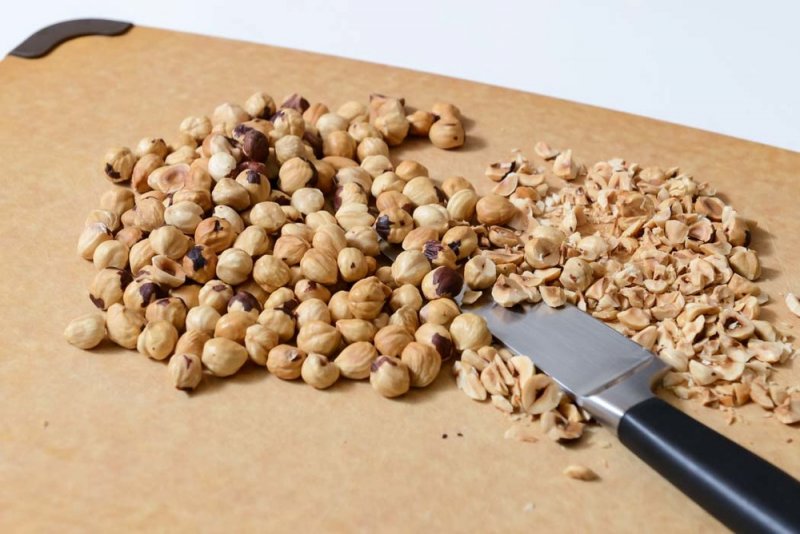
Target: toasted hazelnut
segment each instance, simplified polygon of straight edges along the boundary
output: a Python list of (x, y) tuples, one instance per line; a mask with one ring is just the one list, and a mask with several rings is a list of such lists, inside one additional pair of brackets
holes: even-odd
[(329, 356), (333, 354), (338, 348), (341, 341), (341, 334), (335, 327), (324, 321), (313, 320), (308, 322), (300, 328), (297, 337), (297, 343), (299, 348), (306, 352), (314, 352)]
[(249, 216), (251, 224), (262, 228), (269, 234), (276, 232), (286, 223), (287, 219), (285, 212), (281, 209), (280, 205), (274, 202), (260, 202), (251, 208)]
[(362, 379), (367, 378), (370, 374), (370, 367), (372, 363), (378, 355), (375, 346), (368, 342), (355, 342), (344, 348), (334, 360), (334, 364), (339, 368), (342, 376), (352, 379)]
[(491, 343), (492, 336), (488, 329), (485, 319), (473, 313), (463, 313), (453, 319), (449, 329), (453, 341), (457, 349), (461, 351), (469, 349), (473, 350), (477, 350)]
[(152, 302), (156, 300), (162, 296), (160, 287), (155, 283), (150, 280), (135, 280), (127, 285), (123, 294), (123, 302), (126, 308), (141, 312)]
[(411, 306), (405, 306), (397, 309), (389, 318), (389, 325), (395, 325), (400, 326), (412, 333), (416, 331), (419, 326), (419, 318), (418, 311)]
[(254, 117), (268, 118), (275, 114), (276, 110), (275, 102), (271, 96), (262, 92), (256, 92), (245, 101), (243, 108), (248, 114)]
[(145, 311), (145, 317), (148, 322), (159, 320), (166, 320), (170, 322), (180, 331), (184, 330), (187, 310), (183, 301), (176, 297), (166, 297), (154, 301), (148, 305)]
[(442, 118), (432, 124), (429, 130), (429, 138), (434, 146), (443, 149), (451, 149), (463, 146), (465, 138), (464, 128), (460, 120), (453, 118)]
[(336, 322), (336, 328), (340, 332), (345, 343), (350, 344), (362, 341), (371, 342), (374, 338), (377, 328), (372, 322), (361, 319), (341, 319)]
[(179, 298), (188, 309), (199, 306), (199, 293), (201, 286), (194, 284), (187, 284), (174, 288), (170, 288), (167, 296)]
[(329, 285), (333, 284), (337, 281), (338, 275), (338, 269), (336, 261), (333, 257), (319, 249), (311, 248), (303, 256), (300, 262), (300, 266), (303, 276), (308, 279), (322, 284)]
[(170, 358), (168, 365), (168, 370), (172, 383), (177, 389), (190, 390), (194, 389), (198, 386), (202, 379), (202, 364), (199, 356), (188, 353), (177, 353)]
[(225, 377), (235, 374), (244, 364), (248, 358), (248, 354), (245, 347), (227, 338), (221, 337), (208, 340), (204, 345), (201, 359), (204, 366), (213, 374), (220, 377)]
[(437, 234), (436, 230), (423, 227), (419, 228), (415, 228), (409, 232), (402, 242), (402, 248), (405, 250), (417, 250), (424, 251), (425, 245), (430, 241), (437, 241)]
[(429, 345), (413, 341), (406, 345), (400, 357), (401, 361), (407, 366), (411, 382), (411, 386), (416, 387), (425, 387), (432, 383), (438, 375), (441, 368), (442, 359), (436, 349)]
[(267, 361), (267, 367), (270, 372), (279, 378), (285, 380), (293, 380), (300, 377), (302, 366), (307, 355), (304, 351), (291, 345), (282, 344), (276, 346), (269, 351)]
[(294, 292), (302, 303), (303, 302), (310, 299), (317, 299), (327, 303), (331, 297), (330, 291), (324, 286), (316, 282), (306, 279), (302, 279), (295, 284)]
[[(359, 141), (356, 152), (356, 155), (360, 161), (368, 157), (374, 155), (380, 155), (389, 156), (389, 148), (386, 142), (382, 139), (378, 137), (366, 137)], [(356, 139), (361, 135), (359, 132), (355, 131), (351, 128), (348, 132)], [(375, 132), (370, 131), (370, 133), (380, 133), (375, 130)]]
[(387, 190), (379, 194), (376, 199), (376, 208), (381, 212), (387, 212), (393, 209), (400, 209), (409, 213), (410, 214), (413, 210), (414, 206), (410, 199), (403, 193), (393, 190)]
[[(415, 206), (420, 206), (428, 204), (436, 204), (439, 200), (439, 195), (434, 183), (427, 175), (422, 176), (418, 176), (409, 179), (404, 187), (402, 192), (411, 202)], [(399, 175), (400, 166), (394, 171)]]
[(354, 317), (350, 310), (349, 303), (349, 291), (339, 291), (332, 295), (328, 303), (328, 307), (330, 312), (332, 321), (335, 322), (342, 319), (352, 319)]
[(426, 177), (430, 176), (429, 171), (425, 166), (418, 162), (413, 160), (404, 160), (396, 165), (395, 170), (396, 174), (402, 179), (406, 181), (410, 181), (414, 178), (422, 176)]
[(414, 209), (412, 217), (417, 227), (426, 227), (433, 228), (437, 232), (436, 239), (440, 238), (449, 228), (449, 215), (445, 207), (438, 204), (421, 205)]
[(208, 247), (215, 253), (219, 253), (230, 247), (236, 237), (228, 221), (217, 217), (210, 217), (200, 222), (196, 228), (195, 233), (195, 243), (198, 245), (204, 245)]
[(396, 325), (388, 325), (379, 329), (375, 335), (374, 340), (374, 344), (379, 353), (392, 356), (399, 356), (407, 344), (413, 341), (413, 336), (404, 326)]
[(301, 369), (302, 380), (317, 389), (325, 389), (333, 385), (339, 379), (340, 371), (338, 367), (328, 360), (327, 356), (315, 353), (310, 353), (303, 363)]
[(121, 183), (130, 179), (136, 158), (130, 150), (126, 147), (116, 147), (108, 150), (104, 157), (104, 172), (107, 178), (113, 183)]
[(407, 135), (409, 130), (409, 122), (406, 118), (403, 112), (391, 112), (380, 115), (376, 118), (374, 122), (375, 127), (380, 131), (386, 143), (390, 146), (396, 146), (403, 142)]
[(508, 223), (517, 213), (517, 208), (506, 198), (502, 196), (494, 194), (490, 194), (478, 200), (476, 207), (477, 217), (480, 223), (491, 225), (500, 225)]
[(331, 324), (331, 314), (326, 303), (319, 299), (312, 298), (301, 302), (294, 312), (296, 317), (298, 327), (302, 328), (305, 325), (313, 321), (320, 321)]
[(426, 303), (420, 310), (420, 319), (425, 323), (429, 322), (446, 326), (450, 325), (454, 318), (458, 316), (461, 312), (457, 305), (452, 299), (446, 298), (439, 298)]
[(180, 286), (185, 282), (186, 276), (180, 264), (166, 256), (160, 255), (152, 257), (152, 267), (150, 276), (152, 280), (161, 286), (171, 288)]
[(246, 330), (244, 341), (246, 350), (251, 361), (262, 366), (266, 366), (269, 351), (279, 343), (279, 338), (277, 334), (266, 326), (259, 324), (251, 324)]
[(457, 258), (455, 252), (450, 247), (443, 245), (440, 241), (434, 240), (426, 242), (423, 246), (422, 252), (434, 266), (442, 266), (455, 270)]
[(205, 333), (209, 335), (213, 334), (217, 323), (221, 316), (219, 312), (211, 306), (206, 305), (202, 305), (191, 308), (187, 313), (185, 325), (187, 331), (197, 330)]
[(171, 355), (178, 340), (178, 331), (169, 321), (163, 320), (151, 321), (147, 324), (137, 338), (137, 350), (141, 353), (153, 359), (162, 360)]
[(195, 330), (188, 331), (181, 335), (175, 347), (175, 354), (191, 354), (201, 356), (205, 342), (209, 340), (210, 336), (203, 332)]
[(181, 265), (186, 277), (199, 283), (205, 283), (212, 279), (216, 271), (218, 260), (217, 254), (209, 247), (201, 244), (191, 247), (183, 258)]
[(473, 254), (478, 248), (478, 239), (477, 235), (473, 229), (467, 226), (456, 226), (446, 231), (442, 239), (442, 244), (452, 250), (455, 254), (458, 260), (462, 260), (467, 258)]
[(347, 246), (355, 248), (361, 251), (364, 256), (376, 256), (380, 253), (379, 238), (377, 233), (373, 228), (366, 226), (357, 226), (347, 231), (345, 235)]
[(113, 239), (111, 230), (103, 223), (89, 223), (84, 229), (79, 238), (77, 249), (79, 255), (83, 258), (88, 260), (92, 260), (96, 248), (103, 242)]
[(214, 334), (215, 338), (223, 337), (229, 339), (243, 345), (247, 328), (255, 323), (257, 318), (253, 314), (242, 311), (233, 310), (226, 313), (219, 318), (215, 325)]
[(430, 272), (431, 268), (429, 261), (421, 251), (415, 250), (406, 250), (399, 254), (392, 265), (392, 275), (397, 284), (410, 284), (417, 286), (421, 283), (424, 277)]
[(255, 263), (252, 271), (254, 280), (266, 291), (271, 292), (286, 285), (290, 279), (290, 274), (288, 266), (280, 259), (271, 255), (263, 255)]
[[(262, 306), (257, 298), (250, 291), (239, 289), (244, 287), (240, 285), (236, 287), (238, 290), (228, 302), (227, 307), (227, 312), (238, 311), (249, 313), (255, 320), (259, 315), (262, 310)], [(254, 287), (260, 289), (256, 284)]]
[(405, 364), (395, 357), (381, 355), (371, 364), (370, 371), (370, 382), (374, 389), (379, 392), (382, 396), (389, 398), (397, 397), (406, 393), (410, 386), (410, 381), (409, 372)]
[(101, 209), (108, 210), (120, 216), (126, 211), (134, 208), (134, 192), (123, 187), (113, 187), (101, 195), (99, 203)]
[(266, 326), (278, 334), (280, 341), (287, 341), (294, 337), (296, 325), (294, 318), (290, 314), (279, 309), (265, 308), (259, 316), (258, 323)]
[(458, 221), (468, 221), (472, 219), (479, 199), (478, 195), (471, 189), (462, 189), (453, 193), (450, 197), (447, 203), (447, 211), (451, 219)]
[(493, 286), (497, 278), (496, 265), (492, 260), (482, 255), (479, 255), (472, 258), (465, 264), (464, 271), (464, 279), (470, 289), (477, 290), (482, 290)]
[(463, 286), (463, 280), (461, 276), (458, 272), (448, 267), (440, 266), (424, 276), (421, 285), (422, 293), (427, 299), (432, 300), (444, 297), (447, 298), (452, 298), (456, 296), (460, 293)]
[(349, 310), (355, 318), (366, 319), (370, 320), (376, 318), (380, 313), (386, 300), (391, 294), (391, 290), (385, 285), (380, 282), (375, 276), (366, 278), (355, 283), (350, 290), (348, 296), (348, 304)]
[(145, 324), (145, 319), (140, 313), (129, 309), (118, 303), (114, 303), (108, 309), (106, 315), (106, 328), (109, 340), (124, 348), (132, 349), (136, 348), (138, 337)]
[(416, 331), (414, 335), (416, 342), (433, 347), (440, 357), (441, 361), (447, 361), (454, 357), (455, 352), (451, 336), (448, 329), (444, 325), (428, 322), (421, 325)]
[(91, 300), (95, 306), (102, 310), (106, 310), (113, 304), (123, 302), (123, 295), (127, 286), (132, 280), (130, 273), (121, 269), (111, 268), (106, 268), (97, 272), (90, 286), (89, 295)]
[(395, 310), (405, 306), (408, 306), (419, 312), (423, 304), (423, 299), (417, 287), (411, 284), (405, 284), (393, 290), (389, 303), (391, 308)]
[(97, 346), (105, 339), (106, 333), (105, 319), (101, 313), (89, 313), (76, 318), (69, 323), (64, 332), (65, 339), (72, 345), (82, 349), (91, 349)]
[(534, 237), (525, 244), (524, 253), (525, 261), (532, 267), (536, 269), (542, 269), (558, 265), (560, 258), (560, 243), (545, 237)]
[(237, 237), (233, 245), (234, 248), (241, 249), (251, 256), (259, 256), (268, 252), (270, 248), (270, 240), (266, 232), (263, 228), (256, 226), (247, 226)]
[(427, 136), (433, 124), (437, 117), (434, 113), (428, 112), (422, 110), (418, 110), (406, 117), (409, 123), (409, 135), (423, 137)]
[(182, 231), (175, 227), (171, 226), (163, 226), (152, 231), (148, 238), (152, 248), (157, 255), (164, 255), (170, 259), (175, 260), (182, 258), (187, 251), (189, 245), (189, 241)]

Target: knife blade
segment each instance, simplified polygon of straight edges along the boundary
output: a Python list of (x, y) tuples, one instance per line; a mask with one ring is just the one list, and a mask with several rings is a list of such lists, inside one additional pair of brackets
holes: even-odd
[[(463, 304), (463, 290), (455, 299), (463, 311), (483, 316), (494, 337), (515, 353), (529, 357), (535, 365), (549, 375), (582, 407), (617, 434), (621, 442), (684, 493), (733, 530), (767, 532), (800, 532), (800, 483), (773, 465), (697, 421), (654, 395), (653, 386), (669, 367), (652, 353), (599, 320), (571, 305), (553, 309), (544, 303), (518, 305), (509, 309), (497, 305), (487, 291), (473, 304)], [(402, 250), (381, 240), (381, 251), (393, 261)]]

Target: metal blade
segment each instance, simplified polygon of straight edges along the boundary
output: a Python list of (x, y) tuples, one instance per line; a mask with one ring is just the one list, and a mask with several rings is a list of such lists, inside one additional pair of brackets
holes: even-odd
[[(455, 299), (463, 311), (478, 314), (486, 320), (492, 335), (514, 352), (530, 357), (536, 365), (552, 377), (569, 393), (580, 400), (605, 390), (639, 370), (644, 370), (649, 377), (668, 368), (650, 352), (599, 320), (569, 304), (560, 308), (552, 308), (544, 304), (527, 305), (504, 308), (496, 304), (487, 291), (478, 301), (472, 304), (462, 304), (460, 295)], [(402, 250), (381, 240), (381, 250), (385, 256), (394, 261)]]
[[(536, 365), (555, 380), (581, 403), (584, 399), (604, 391), (640, 371), (645, 375), (640, 392), (649, 394), (649, 380), (668, 367), (650, 352), (599, 320), (571, 305), (555, 309), (542, 303), (534, 305), (519, 305), (512, 308), (505, 308), (495, 304), (488, 291), (476, 302), (468, 305), (461, 302), (461, 294), (455, 299), (463, 311), (477, 314), (485, 318), (492, 335), (514, 352), (531, 358)], [(396, 246), (381, 241), (381, 250), (386, 257), (394, 261), (401, 250)]]
[(571, 305), (556, 309), (543, 304), (517, 306), (513, 308), (503, 308), (495, 303), (487, 293), (477, 303), (461, 306), (463, 311), (477, 314), (485, 318), (493, 335), (514, 352), (530, 357), (538, 367), (551, 376), (566, 390), (576, 397), (587, 397), (600, 392), (644, 366), (653, 364), (654, 355), (601, 321)]

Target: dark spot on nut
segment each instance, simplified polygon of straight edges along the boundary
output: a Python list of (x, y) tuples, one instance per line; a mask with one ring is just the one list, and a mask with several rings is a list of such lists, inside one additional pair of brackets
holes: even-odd
[(389, 235), (391, 228), (391, 221), (387, 215), (383, 215), (378, 217), (375, 223), (375, 229), (379, 236), (383, 239), (387, 239)]
[(750, 245), (752, 236), (751, 232), (748, 228), (744, 233), (744, 235), (745, 233), (743, 246), (747, 248)]
[(310, 103), (298, 93), (295, 93), (286, 98), (286, 100), (280, 105), (281, 109), (291, 108), (296, 110), (301, 113), (305, 112), (310, 106)]
[(283, 312), (290, 316), (294, 315), (295, 310), (300, 304), (299, 300), (293, 298), (286, 301), (275, 309)]
[(234, 172), (238, 174), (243, 171), (247, 170), (251, 170), (265, 176), (267, 175), (267, 168), (265, 164), (259, 161), (245, 160), (239, 163)]
[(120, 284), (123, 289), (133, 281), (133, 277), (128, 271), (119, 269), (117, 274), (119, 275), (120, 279)]
[(456, 240), (449, 243), (448, 244), (449, 248), (458, 256), (461, 244), (461, 240)]
[(449, 361), (454, 355), (453, 344), (451, 340), (435, 332), (432, 337), (431, 342), (435, 349), (439, 354), (443, 361)]
[(253, 130), (250, 126), (243, 124), (239, 124), (234, 127), (232, 132), (233, 140), (238, 143), (238, 142), (242, 142), (244, 138), (247, 133)]
[(221, 284), (216, 284), (211, 288), (215, 291), (220, 292), (227, 290), (227, 286), (223, 284), (219, 283)]
[(320, 159), (324, 157), (323, 148), (323, 144), (321, 136), (318, 133), (307, 130), (303, 134), (302, 138), (312, 149), (314, 153), (315, 157)]
[(258, 172), (251, 169), (246, 170), (246, 181), (251, 184), (261, 184), (261, 176)]
[(242, 145), (242, 149), (244, 153), (249, 159), (259, 161), (265, 161), (269, 154), (269, 144), (266, 136), (257, 130), (252, 129), (246, 133)]
[(215, 219), (214, 224), (214, 232), (218, 232), (222, 230), (223, 228), (221, 221), (219, 219)]
[(432, 280), (437, 295), (443, 297), (453, 297), (459, 294), (463, 286), (463, 278), (454, 270), (445, 266), (441, 266), (434, 270)]
[(256, 298), (249, 292), (243, 290), (236, 293), (229, 301), (227, 308), (229, 311), (233, 309), (239, 309), (243, 311), (248, 312), (255, 309), (260, 312), (262, 309), (260, 304)]
[(386, 356), (380, 356), (370, 364), (370, 368), (372, 372), (376, 372), (382, 365), (387, 364), (394, 366), (398, 364)]
[(433, 240), (428, 240), (423, 246), (423, 253), (429, 261), (432, 261), (438, 257), (444, 247), (439, 241)]
[(150, 282), (146, 282), (139, 287), (139, 293), (142, 300), (142, 307), (146, 307), (150, 303), (158, 298), (160, 291), (160, 287), (156, 283)]
[(115, 170), (111, 164), (110, 163), (106, 163), (105, 168), (105, 174), (114, 179), (119, 179), (121, 176), (119, 172)]
[(89, 297), (92, 302), (97, 308), (102, 309), (100, 310), (105, 309), (105, 304), (103, 299), (90, 294)]

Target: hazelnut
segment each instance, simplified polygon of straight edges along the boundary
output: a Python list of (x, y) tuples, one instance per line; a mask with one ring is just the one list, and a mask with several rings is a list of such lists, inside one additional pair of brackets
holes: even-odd
[[(228, 302), (227, 307), (227, 312), (236, 311), (240, 311), (248, 313), (255, 319), (257, 318), (262, 310), (262, 307), (258, 299), (250, 292), (239, 289)], [(241, 284), (238, 288), (242, 288)]]
[(343, 280), (347, 282), (354, 282), (363, 278), (367, 275), (368, 267), (365, 256), (358, 248), (346, 247), (339, 252), (337, 259), (338, 268)]
[(334, 363), (339, 369), (342, 376), (352, 379), (362, 379), (367, 378), (370, 374), (370, 365), (378, 355), (375, 346), (368, 342), (355, 342), (344, 348), (335, 359)]
[(502, 225), (507, 223), (517, 214), (517, 209), (511, 201), (501, 195), (491, 194), (480, 199), (476, 204), (477, 220), (483, 224), (492, 225)]
[(456, 296), (460, 293), (463, 286), (463, 280), (460, 274), (456, 271), (448, 267), (440, 266), (425, 275), (422, 281), (421, 287), (423, 295), (428, 299), (432, 300), (444, 297), (448, 298), (452, 298)]
[[(420, 206), (428, 204), (436, 204), (439, 200), (439, 195), (433, 181), (427, 175), (423, 176), (418, 176), (409, 179), (404, 187), (402, 192), (411, 202), (415, 206)], [(399, 175), (400, 166), (394, 171)]]
[(215, 253), (219, 253), (231, 246), (236, 236), (232, 229), (231, 224), (227, 220), (216, 217), (210, 217), (200, 222), (196, 228), (194, 236), (196, 245), (204, 245), (208, 247)]
[(410, 125), (403, 112), (391, 112), (380, 115), (373, 121), (375, 126), (382, 135), (386, 143), (390, 146), (396, 146), (404, 141), (408, 133)]
[(230, 154), (226, 152), (217, 152), (210, 156), (208, 163), (208, 171), (214, 180), (218, 181), (231, 175), (234, 171), (236, 169), (237, 163), (236, 159)]
[(573, 291), (584, 291), (592, 284), (594, 276), (593, 270), (590, 264), (581, 258), (573, 257), (568, 259), (565, 263), (559, 280), (564, 288)]
[(150, 278), (160, 286), (172, 288), (180, 286), (185, 282), (186, 276), (180, 264), (166, 256), (160, 255), (152, 257), (152, 266), (150, 274)]
[(136, 158), (128, 147), (116, 147), (108, 150), (104, 157), (104, 172), (107, 178), (113, 183), (121, 183), (130, 179)]
[(210, 339), (209, 335), (203, 332), (192, 330), (193, 331), (188, 331), (181, 335), (175, 347), (175, 354), (191, 354), (201, 356), (204, 345)]
[(247, 328), (255, 323), (257, 318), (253, 314), (242, 311), (233, 310), (228, 312), (220, 317), (215, 325), (214, 334), (214, 338), (226, 338), (241, 344), (244, 343), (245, 336)]
[(319, 249), (311, 248), (303, 256), (300, 262), (300, 266), (303, 276), (308, 279), (322, 284), (329, 285), (336, 283), (338, 276), (338, 268), (337, 263), (333, 256)]
[(301, 376), (303, 381), (317, 389), (325, 389), (331, 386), (338, 380), (340, 373), (339, 368), (330, 361), (327, 356), (315, 353), (310, 353), (301, 366)]
[(379, 353), (392, 356), (399, 356), (405, 347), (409, 343), (413, 341), (413, 336), (404, 326), (396, 325), (388, 325), (379, 329), (376, 333), (374, 339), (374, 344)]
[(101, 313), (89, 313), (76, 318), (69, 323), (64, 332), (64, 336), (69, 343), (81, 349), (91, 349), (97, 346), (105, 339), (106, 333), (105, 319)]
[(330, 291), (324, 286), (316, 282), (306, 279), (302, 279), (295, 284), (294, 292), (299, 300), (303, 302), (310, 299), (317, 299), (327, 303), (331, 297)]
[(298, 327), (302, 327), (312, 321), (320, 321), (331, 324), (331, 316), (327, 304), (321, 300), (316, 298), (311, 298), (301, 302), (296, 308), (294, 313), (296, 317)]
[(334, 322), (343, 319), (351, 319), (355, 316), (350, 312), (349, 301), (349, 291), (340, 291), (332, 295), (328, 303), (328, 307), (331, 315), (331, 320)]
[(428, 136), (434, 146), (443, 149), (451, 149), (463, 146), (465, 139), (465, 134), (463, 126), (460, 120), (453, 118), (442, 118), (431, 125)]
[(438, 204), (425, 204), (417, 207), (413, 213), (413, 219), (417, 227), (428, 227), (437, 231), (436, 239), (440, 237), (449, 229), (449, 215), (445, 207)]
[(457, 305), (452, 299), (446, 298), (440, 298), (431, 301), (421, 308), (419, 314), (421, 320), (425, 323), (429, 322), (442, 325), (449, 326), (455, 317), (461, 313)]
[(132, 282), (132, 276), (126, 271), (115, 268), (106, 268), (97, 272), (90, 286), (89, 293), (90, 299), (96, 307), (102, 310), (106, 310), (113, 304), (123, 302), (123, 294), (128, 284)]
[(212, 191), (212, 198), (215, 204), (229, 206), (237, 211), (245, 209), (250, 206), (250, 196), (248, 192), (242, 185), (232, 178), (220, 178), (217, 182)]
[(218, 260), (217, 254), (210, 247), (200, 244), (190, 248), (182, 260), (181, 266), (186, 277), (199, 283), (205, 283), (212, 279), (216, 271)]
[(286, 223), (287, 219), (286, 215), (278, 203), (272, 202), (260, 202), (252, 207), (249, 214), (250, 224), (263, 228), (269, 234), (276, 232)]
[(254, 281), (267, 292), (272, 292), (288, 283), (290, 279), (289, 267), (283, 261), (276, 257), (271, 255), (263, 255), (255, 262), (252, 273)]
[(400, 285), (409, 284), (416, 286), (420, 285), (424, 277), (430, 272), (431, 268), (429, 261), (421, 251), (417, 250), (406, 250), (399, 254), (391, 266), (392, 276), (396, 283)]
[(124, 348), (132, 349), (136, 348), (138, 337), (145, 324), (145, 319), (140, 313), (129, 309), (118, 303), (114, 303), (108, 309), (106, 315), (106, 328), (109, 340)]
[(267, 361), (267, 367), (270, 372), (279, 378), (285, 380), (293, 380), (300, 377), (302, 366), (307, 355), (304, 351), (291, 345), (282, 344), (274, 347), (269, 351)]
[(134, 193), (129, 189), (122, 187), (114, 187), (101, 195), (99, 204), (101, 209), (108, 210), (120, 216), (126, 211), (134, 208)]
[(356, 148), (356, 142), (346, 131), (336, 130), (323, 135), (323, 154), (326, 156), (337, 156), (351, 159), (355, 156)]
[(462, 260), (467, 258), (473, 254), (478, 248), (478, 239), (477, 235), (473, 229), (467, 226), (456, 226), (446, 231), (442, 239), (442, 244), (452, 250), (456, 255), (457, 260)]
[(292, 316), (288, 313), (278, 309), (267, 308), (262, 311), (258, 318), (258, 323), (268, 327), (278, 335), (280, 341), (287, 341), (294, 337), (296, 324)]
[(409, 232), (402, 242), (402, 248), (405, 250), (418, 250), (423, 251), (427, 242), (432, 241), (436, 241), (438, 237), (436, 230), (429, 228), (421, 227), (419, 228), (415, 228)]
[(250, 360), (259, 365), (266, 366), (269, 351), (279, 344), (279, 338), (277, 334), (266, 326), (259, 324), (252, 324), (246, 330), (244, 344)]
[(491, 287), (495, 282), (497, 278), (497, 272), (495, 263), (491, 259), (481, 255), (479, 255), (470, 259), (464, 266), (464, 279), (470, 289), (477, 290), (482, 290)]
[(421, 309), (423, 302), (422, 296), (416, 286), (411, 284), (403, 284), (403, 285), (393, 290), (389, 303), (390, 307), (394, 310), (407, 306), (417, 311)]
[(316, 173), (316, 169), (307, 159), (300, 157), (293, 157), (282, 164), (279, 173), (278, 187), (284, 192), (291, 195), (296, 191), (305, 187), (314, 180)]
[(545, 237), (534, 237), (525, 244), (524, 253), (525, 260), (529, 265), (535, 269), (543, 269), (555, 266), (559, 264), (561, 255), (560, 249), (561, 249), (560, 243)]
[(229, 376), (235, 374), (244, 364), (248, 358), (248, 354), (245, 348), (241, 345), (229, 339), (220, 337), (208, 340), (204, 345), (201, 359), (204, 366), (212, 373), (216, 376), (223, 377)]
[(423, 137), (427, 137), (432, 125), (437, 117), (433, 113), (420, 110), (418, 110), (406, 117), (409, 123), (409, 135)]
[(84, 229), (79, 238), (77, 249), (78, 254), (83, 258), (87, 260), (92, 260), (96, 248), (103, 242), (113, 239), (111, 230), (103, 223), (96, 222), (88, 224)]
[(183, 301), (176, 297), (166, 297), (154, 301), (148, 305), (145, 311), (145, 317), (148, 322), (159, 320), (166, 320), (170, 322), (180, 331), (184, 330), (187, 310)]
[(375, 229), (380, 237), (390, 243), (401, 243), (403, 240), (413, 228), (414, 224), (412, 217), (404, 210), (397, 208), (391, 208), (380, 213), (376, 219), (375, 224)]
[(240, 172), (237, 176), (235, 181), (246, 191), (249, 197), (249, 201), (247, 205), (254, 205), (260, 202), (269, 200), (271, 189), (270, 184), (266, 176), (254, 170), (247, 169)]
[(379, 237), (376, 231), (372, 228), (368, 226), (357, 226), (348, 230), (345, 235), (347, 246), (355, 248), (361, 251), (364, 256), (377, 256), (380, 252)]
[(423, 176), (427, 177), (430, 175), (428, 170), (425, 166), (418, 162), (413, 160), (403, 160), (395, 167), (395, 171), (398, 176), (405, 181), (409, 181), (417, 177)]
[(202, 379), (202, 364), (199, 356), (188, 353), (177, 353), (170, 358), (168, 365), (168, 371), (173, 384), (177, 389), (190, 390), (195, 389), (199, 384)]
[(447, 328), (442, 325), (429, 322), (421, 325), (416, 331), (414, 336), (416, 342), (433, 347), (435, 349), (442, 361), (447, 361), (454, 357), (455, 352), (451, 336)]
[(390, 398), (396, 397), (405, 394), (408, 390), (410, 386), (410, 381), (409, 372), (405, 364), (395, 357), (381, 355), (370, 365), (370, 382), (375, 390), (385, 397)]
[(254, 117), (268, 118), (275, 114), (276, 110), (275, 102), (271, 96), (262, 92), (256, 92), (245, 101), (243, 108), (248, 114)]
[(241, 249), (251, 256), (259, 256), (268, 252), (270, 248), (270, 240), (265, 230), (258, 226), (248, 226), (238, 235), (233, 245), (234, 248)]
[(397, 309), (389, 318), (389, 325), (394, 325), (401, 326), (413, 334), (419, 326), (419, 320), (418, 311), (411, 306), (405, 306)]
[(312, 239), (312, 247), (325, 253), (332, 258), (337, 258), (340, 251), (348, 246), (345, 231), (340, 227), (334, 223), (325, 223), (317, 227)]
[(492, 340), (492, 336), (488, 329), (485, 319), (473, 313), (463, 313), (453, 319), (449, 329), (453, 341), (457, 349), (461, 351), (469, 349), (473, 350), (477, 350), (490, 344)]
[(424, 243), (422, 250), (423, 253), (434, 266), (443, 266), (454, 270), (456, 267), (457, 258), (455, 253), (451, 248), (444, 245), (439, 241), (435, 240), (431, 240)]
[(370, 342), (374, 339), (377, 329), (375, 325), (369, 321), (361, 319), (341, 319), (336, 322), (336, 328), (340, 332), (345, 343), (350, 344), (362, 341)]
[(406, 345), (402, 352), (400, 359), (407, 366), (412, 387), (425, 387), (432, 383), (438, 375), (441, 368), (442, 359), (436, 349), (432, 346), (413, 341)]
[(189, 240), (183, 232), (174, 226), (163, 226), (152, 231), (148, 238), (153, 251), (158, 255), (163, 255), (173, 260), (181, 259), (187, 251), (189, 244)]
[(385, 285), (379, 281), (376, 277), (372, 276), (359, 281), (354, 284), (350, 290), (348, 296), (348, 304), (349, 310), (355, 318), (372, 320), (377, 317), (380, 313), (386, 300), (391, 295), (391, 290)]
[(299, 348), (307, 353), (314, 352), (328, 356), (332, 355), (338, 348), (341, 341), (341, 335), (339, 331), (329, 323), (317, 320), (312, 320), (301, 327), (297, 335), (297, 343)]
[(461, 189), (451, 195), (447, 203), (447, 211), (451, 219), (457, 221), (470, 221), (475, 213), (476, 208), (479, 198), (476, 192), (471, 189)]
[(155, 283), (149, 280), (135, 280), (127, 285), (123, 294), (123, 302), (126, 308), (136, 311), (143, 311), (149, 304), (162, 296), (161, 288)]
[(169, 321), (163, 320), (151, 321), (147, 324), (137, 338), (137, 350), (141, 353), (153, 359), (162, 360), (172, 354), (178, 339), (178, 331)]
[(217, 323), (221, 316), (217, 310), (210, 306), (206, 305), (192, 307), (187, 313), (185, 325), (187, 331), (191, 331), (195, 330), (200, 331), (209, 335), (213, 334)]

